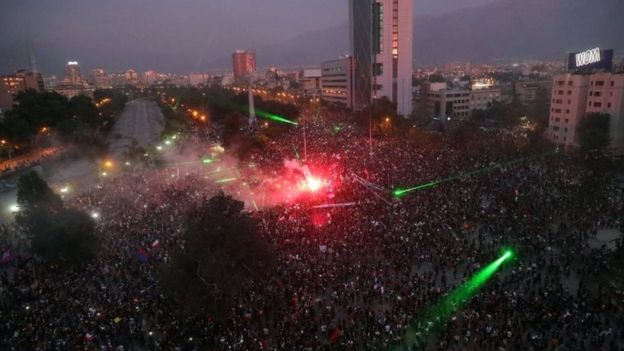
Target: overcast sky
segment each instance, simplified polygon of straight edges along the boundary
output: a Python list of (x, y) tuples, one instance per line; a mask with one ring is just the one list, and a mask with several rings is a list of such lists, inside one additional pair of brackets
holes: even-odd
[[(44, 70), (59, 72), (67, 60), (75, 59), (88, 68), (99, 66), (113, 70), (135, 67), (142, 70), (151, 68), (174, 71), (203, 70), (218, 58), (228, 54), (235, 48), (254, 48), (284, 41), (305, 33), (343, 24), (348, 20), (348, 0), (0, 0), (0, 74), (28, 64), (28, 41), (32, 42), (39, 66)], [(484, 4), (496, 0), (415, 0), (415, 15), (436, 15), (466, 7)]]

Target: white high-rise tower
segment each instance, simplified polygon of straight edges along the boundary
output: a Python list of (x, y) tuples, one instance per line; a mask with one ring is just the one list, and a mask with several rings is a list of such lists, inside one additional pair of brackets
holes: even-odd
[(413, 33), (413, 0), (351, 0), (350, 5), (351, 39), (352, 52), (356, 62), (355, 82), (356, 90), (356, 105), (360, 105), (366, 102), (366, 90), (370, 84), (373, 98), (386, 97), (397, 105), (397, 113), (407, 117), (412, 112)]

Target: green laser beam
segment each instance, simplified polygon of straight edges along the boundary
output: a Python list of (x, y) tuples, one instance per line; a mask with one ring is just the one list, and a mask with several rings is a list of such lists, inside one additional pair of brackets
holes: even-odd
[(425, 189), (431, 188), (444, 183), (485, 173), (488, 173), (500, 167), (504, 167), (513, 166), (520, 163), (550, 155), (556, 152), (548, 152), (538, 155), (512, 160), (502, 164), (498, 164), (466, 173), (452, 176), (428, 182), (414, 187), (406, 188), (396, 188), (392, 193), (394, 197), (400, 198), (409, 193)]
[(256, 111), (256, 115), (259, 117), (286, 124), (297, 125), (298, 125), (298, 123), (287, 119), (283, 117), (269, 113), (263, 111), (257, 110)]
[(407, 193), (432, 187), (440, 183), (438, 182), (431, 182), (429, 183), (428, 183), (411, 188), (407, 189), (396, 189), (393, 193), (395, 197), (400, 197)]
[(226, 179), (221, 179), (214, 182), (217, 184), (222, 184), (232, 182), (237, 180), (237, 178), (224, 178)]
[(256, 211), (259, 212), (259, 209), (255, 201), (255, 200), (252, 199), (252, 202), (254, 206)]
[(176, 166), (195, 165), (206, 164), (210, 164), (214, 162), (214, 160), (210, 159), (204, 159), (200, 161), (196, 160), (185, 161), (168, 163), (166, 164), (169, 166), (175, 167)]
[(427, 310), (419, 320), (408, 327), (403, 340), (408, 350), (419, 341), (425, 341), (429, 333), (436, 331), (447, 323), (449, 319), (469, 301), (493, 276), (505, 262), (514, 258), (516, 254), (510, 249), (506, 249), (500, 257), (483, 268), (475, 274), (466, 282), (454, 290), (439, 302), (431, 308)]
[[(257, 109), (255, 109), (256, 116), (261, 118), (266, 119), (285, 124), (290, 124), (295, 126), (299, 125), (296, 121), (292, 121), (281, 116)], [(249, 108), (250, 107), (246, 106), (241, 109), (247, 113), (249, 113)]]

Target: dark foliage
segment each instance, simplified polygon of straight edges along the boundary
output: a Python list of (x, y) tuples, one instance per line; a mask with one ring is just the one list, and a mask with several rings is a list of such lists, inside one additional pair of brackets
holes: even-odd
[(74, 209), (65, 208), (60, 197), (54, 193), (43, 179), (35, 172), (31, 172), (19, 178), (18, 189), (18, 203), (20, 211), (16, 217), (16, 221), (24, 231), (34, 254), (46, 261), (55, 263), (78, 264), (94, 258), (100, 243), (94, 235), (94, 223), (88, 215)]
[(271, 247), (257, 234), (255, 221), (247, 214), (243, 212), (244, 203), (220, 193), (205, 202), (189, 216), (189, 223), (184, 234), (184, 244), (173, 253), (171, 262), (162, 268), (162, 283), (165, 290), (173, 299), (181, 312), (186, 315), (205, 315), (210, 312), (221, 316), (235, 301), (235, 297), (250, 285), (254, 279), (264, 278), (272, 271), (274, 264)]

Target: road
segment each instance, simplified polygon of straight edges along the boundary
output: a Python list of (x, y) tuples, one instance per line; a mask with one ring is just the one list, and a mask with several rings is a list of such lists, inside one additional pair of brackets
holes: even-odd
[(140, 146), (145, 147), (159, 140), (160, 135), (164, 128), (164, 117), (157, 104), (153, 101), (145, 99), (138, 99), (126, 103), (126, 109), (117, 121), (112, 134), (112, 139), (110, 143), (110, 152), (114, 155), (118, 156), (128, 149), (134, 139)]
[[(164, 116), (155, 102), (145, 99), (137, 99), (127, 103), (126, 108), (122, 114), (117, 120), (109, 138), (109, 152), (114, 156), (118, 156), (124, 153), (135, 139), (139, 146), (147, 146), (160, 140), (160, 135), (164, 128)], [(56, 189), (68, 186), (73, 190), (65, 196), (71, 196), (81, 191), (88, 190), (98, 184), (100, 168), (86, 157), (78, 156), (74, 158), (62, 161), (56, 161), (42, 162), (39, 172), (52, 188)], [(10, 208), (16, 204), (16, 189), (0, 192), (0, 224), (11, 219), (13, 215)]]

